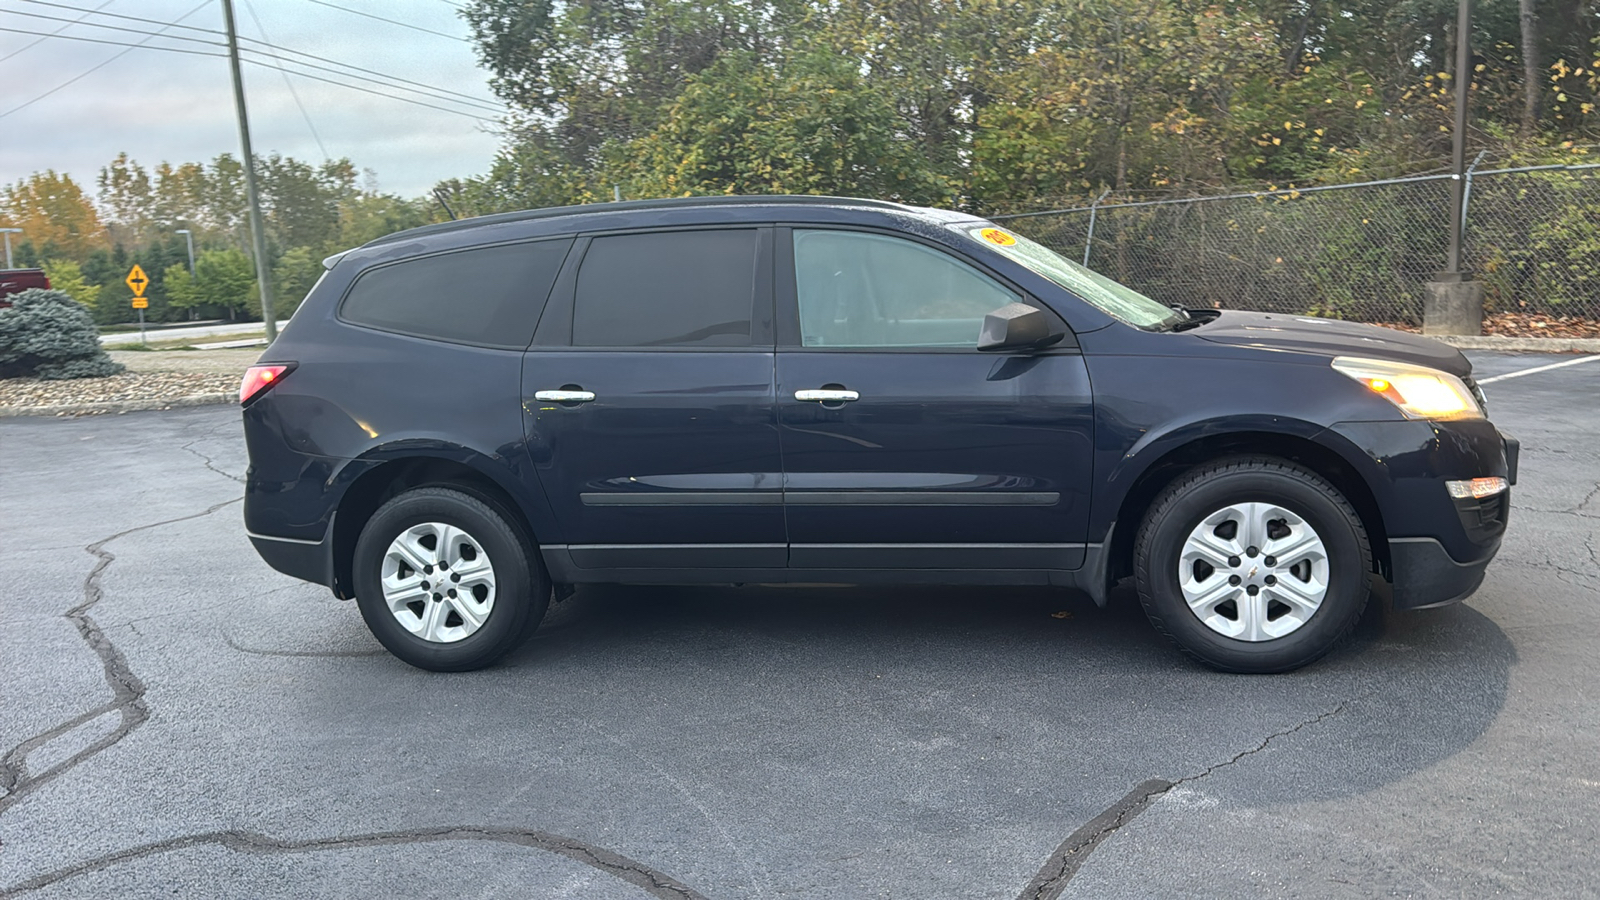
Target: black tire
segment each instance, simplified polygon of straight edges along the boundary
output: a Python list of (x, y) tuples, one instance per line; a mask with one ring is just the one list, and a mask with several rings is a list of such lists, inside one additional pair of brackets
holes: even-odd
[[(364, 526), (353, 553), (353, 580), (359, 609), (371, 632), (395, 656), (414, 667), (437, 672), (469, 671), (490, 666), (525, 642), (545, 614), (552, 587), (531, 541), (507, 514), (464, 492), (442, 487), (425, 487), (406, 491), (382, 505)], [(480, 547), (492, 566), (494, 579), (494, 603), (476, 631), (452, 642), (430, 641), (408, 631), (386, 605), (381, 581), (382, 568), (391, 543), (409, 528), (434, 521), (462, 529)]]
[[(1217, 670), (1240, 673), (1277, 673), (1300, 668), (1327, 654), (1354, 627), (1366, 606), (1370, 594), (1371, 552), (1368, 537), (1359, 516), (1339, 491), (1317, 473), (1279, 458), (1252, 457), (1223, 460), (1190, 470), (1167, 487), (1151, 504), (1136, 539), (1134, 566), (1139, 598), (1151, 623), (1190, 656)], [(1233, 504), (1251, 502), (1272, 502), (1304, 519), (1323, 541), (1328, 563), (1327, 590), (1320, 604), (1298, 629), (1276, 638), (1247, 642), (1210, 629), (1188, 606), (1179, 583), (1179, 567), (1185, 542), (1207, 517)]]

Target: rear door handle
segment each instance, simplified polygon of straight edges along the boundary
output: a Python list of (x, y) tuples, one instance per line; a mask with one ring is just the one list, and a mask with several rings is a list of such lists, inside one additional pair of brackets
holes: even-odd
[(544, 390), (535, 392), (534, 398), (539, 401), (572, 403), (592, 401), (596, 399), (596, 394), (590, 391), (578, 390)]
[(859, 392), (852, 390), (817, 389), (799, 390), (795, 392), (795, 399), (801, 401), (828, 403), (835, 403), (860, 400)]

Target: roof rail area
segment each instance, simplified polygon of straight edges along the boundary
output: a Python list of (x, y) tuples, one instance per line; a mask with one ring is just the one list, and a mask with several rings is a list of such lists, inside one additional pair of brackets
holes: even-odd
[(517, 211), (462, 219), (416, 227), (374, 239), (363, 246), (374, 246), (408, 238), (454, 231), (486, 225), (599, 213), (730, 205), (845, 205), (899, 211), (910, 211), (913, 207), (888, 201), (815, 195), (738, 195), (728, 196), (665, 198), (589, 204)]

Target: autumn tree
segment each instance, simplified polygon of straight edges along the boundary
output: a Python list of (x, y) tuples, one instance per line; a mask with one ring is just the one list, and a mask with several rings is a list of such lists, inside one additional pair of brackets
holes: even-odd
[(22, 228), (22, 238), (32, 244), (37, 255), (43, 258), (81, 258), (94, 249), (108, 245), (106, 231), (92, 201), (70, 176), (47, 170), (0, 189), (0, 226)]

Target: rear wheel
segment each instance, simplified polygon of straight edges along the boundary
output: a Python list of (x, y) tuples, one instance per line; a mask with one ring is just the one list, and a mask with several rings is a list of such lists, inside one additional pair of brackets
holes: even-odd
[(1236, 672), (1282, 672), (1303, 666), (1326, 654), (1356, 624), (1368, 600), (1372, 553), (1361, 521), (1346, 499), (1320, 475), (1286, 461), (1268, 458), (1242, 458), (1202, 466), (1181, 477), (1158, 496), (1146, 516), (1135, 546), (1135, 573), (1140, 599), (1151, 622), (1192, 656), (1219, 670)]
[(465, 671), (489, 666), (520, 645), (543, 618), (551, 586), (530, 543), (505, 515), (476, 497), (448, 488), (429, 487), (407, 491), (384, 504), (368, 521), (357, 542), (352, 565), (358, 606), (370, 630), (389, 651), (410, 665), (433, 671)]

